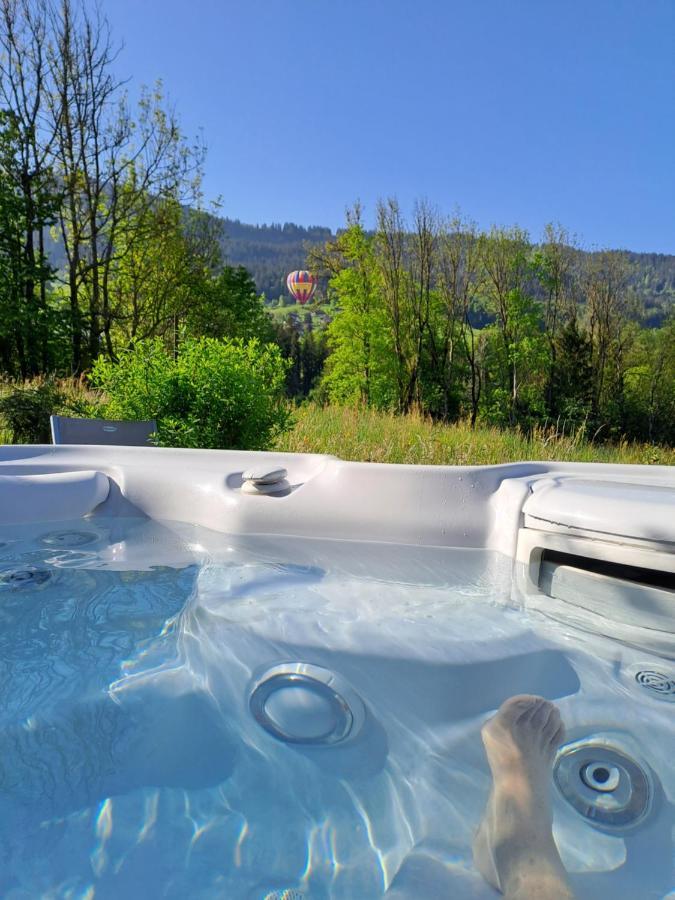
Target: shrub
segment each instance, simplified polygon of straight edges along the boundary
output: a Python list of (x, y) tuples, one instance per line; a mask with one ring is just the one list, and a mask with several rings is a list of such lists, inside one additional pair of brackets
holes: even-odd
[(57, 380), (50, 378), (37, 378), (23, 383), (10, 383), (0, 386), (0, 417), (9, 432), (10, 440), (14, 443), (51, 443), (49, 418), (51, 414), (58, 414), (88, 417), (96, 417), (99, 413), (101, 401), (79, 381)]
[(157, 419), (156, 443), (161, 446), (216, 448), (263, 449), (272, 436), (289, 426), (289, 413), (283, 399), (286, 365), (277, 346), (260, 344), (256, 339), (246, 342), (240, 340), (222, 341), (210, 338), (185, 339), (177, 359), (168, 353), (159, 339), (143, 341), (121, 355), (117, 364), (100, 357), (93, 367), (92, 382), (106, 394), (105, 412), (108, 417), (122, 419)]
[(51, 414), (59, 412), (65, 403), (66, 397), (62, 389), (52, 380), (36, 380), (23, 385), (15, 384), (9, 385), (5, 394), (0, 397), (0, 414), (9, 429), (13, 443), (51, 443), (50, 433), (49, 418)]

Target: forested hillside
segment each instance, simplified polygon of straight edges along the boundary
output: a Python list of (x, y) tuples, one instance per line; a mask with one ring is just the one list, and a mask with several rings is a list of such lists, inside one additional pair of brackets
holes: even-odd
[(662, 254), (628, 253), (630, 267), (629, 284), (644, 307), (644, 323), (652, 328), (662, 324), (666, 315), (675, 307), (675, 256)]
[(276, 302), (278, 298), (287, 296), (286, 285), (286, 275), (290, 272), (305, 266), (308, 246), (325, 243), (333, 237), (330, 228), (315, 226), (307, 228), (291, 223), (264, 225), (250, 225), (226, 217), (223, 221), (224, 255), (232, 265), (242, 265), (252, 274), (259, 293), (264, 293), (269, 302)]
[[(322, 244), (334, 237), (329, 228), (318, 226), (304, 227), (291, 223), (264, 225), (250, 225), (226, 217), (223, 221), (224, 253), (231, 265), (243, 265), (252, 275), (259, 292), (264, 293), (268, 303), (287, 296), (285, 278), (288, 272), (305, 266), (309, 247)], [(628, 287), (633, 291), (643, 314), (643, 323), (649, 327), (657, 327), (662, 324), (668, 310), (675, 305), (675, 255), (627, 252), (630, 265)]]
[[(213, 218), (214, 231), (221, 236), (223, 256), (233, 266), (243, 266), (252, 274), (258, 293), (264, 294), (268, 304), (276, 305), (280, 298), (290, 306), (293, 302), (286, 289), (286, 275), (293, 270), (306, 267), (308, 254), (312, 247), (320, 246), (335, 237), (329, 228), (322, 226), (304, 227), (293, 223), (252, 225), (230, 218), (217, 219)], [(675, 307), (675, 255), (627, 252), (629, 265), (628, 286), (633, 290), (645, 327), (660, 327), (669, 309)], [(47, 254), (50, 262), (58, 271), (66, 265), (66, 255), (62, 241), (56, 233), (46, 237)], [(586, 252), (579, 250), (580, 255), (584, 256)]]

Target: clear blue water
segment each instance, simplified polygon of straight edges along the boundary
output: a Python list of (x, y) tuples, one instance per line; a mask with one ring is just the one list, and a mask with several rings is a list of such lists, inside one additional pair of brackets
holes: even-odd
[[(640, 833), (626, 838), (600, 833), (557, 800), (556, 835), (581, 896), (664, 897), (673, 883), (672, 830), (674, 706), (646, 698), (617, 677), (617, 669), (645, 658), (645, 653), (529, 615), (511, 601), (509, 561), (488, 553), (265, 538), (238, 539), (195, 528), (144, 521), (95, 519), (0, 531), (0, 896), (12, 898), (282, 898), (341, 898), (494, 896), (471, 868), (471, 840), (490, 786), (479, 737), (481, 723), (507, 696), (528, 691), (556, 699), (573, 735), (619, 729), (627, 747), (651, 734), (649, 759), (663, 790), (659, 807)], [(248, 697), (257, 677), (268, 667), (295, 660), (335, 670), (361, 697), (367, 711), (365, 725), (354, 739), (330, 748), (283, 744), (266, 733), (249, 713)]]

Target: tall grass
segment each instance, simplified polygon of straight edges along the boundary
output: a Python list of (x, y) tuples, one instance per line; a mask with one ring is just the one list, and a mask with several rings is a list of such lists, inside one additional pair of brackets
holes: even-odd
[(618, 444), (594, 444), (583, 439), (581, 430), (572, 435), (561, 433), (554, 428), (546, 429), (540, 428), (527, 435), (517, 431), (481, 426), (472, 429), (466, 422), (449, 425), (436, 423), (418, 413), (397, 416), (368, 409), (307, 404), (297, 409), (294, 428), (276, 439), (274, 450), (331, 454), (347, 460), (399, 463), (458, 465), (484, 465), (529, 460), (539, 460), (674, 465), (675, 449), (623, 441)]
[[(623, 441), (618, 444), (593, 443), (585, 440), (580, 430), (573, 434), (561, 433), (556, 427), (535, 429), (531, 434), (482, 426), (471, 429), (467, 423), (439, 424), (418, 413), (400, 416), (364, 408), (326, 407), (308, 403), (295, 410), (293, 428), (277, 437), (270, 448), (282, 451), (332, 454), (346, 460), (418, 464), (481, 465), (530, 460), (538, 460), (675, 465), (675, 448)], [(57, 382), (69, 408), (81, 415), (89, 415), (101, 399), (100, 395), (88, 389), (83, 381), (62, 379)], [(0, 417), (0, 443), (11, 443), (11, 431)], [(0, 395), (14, 388), (16, 383), (0, 382)], [(33, 384), (43, 383), (39, 378)]]
[(10, 380), (0, 381), (0, 444), (16, 441), (39, 443), (49, 439), (49, 414), (76, 415), (86, 417), (94, 416), (102, 398), (100, 394), (89, 389), (83, 378), (69, 379), (38, 376), (28, 380)]

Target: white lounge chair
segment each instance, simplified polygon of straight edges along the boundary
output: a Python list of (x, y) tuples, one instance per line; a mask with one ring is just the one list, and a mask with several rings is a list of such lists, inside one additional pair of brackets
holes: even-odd
[(75, 418), (53, 415), (49, 418), (53, 444), (76, 444), (132, 446), (151, 446), (150, 435), (158, 429), (155, 421), (117, 421), (98, 419)]

